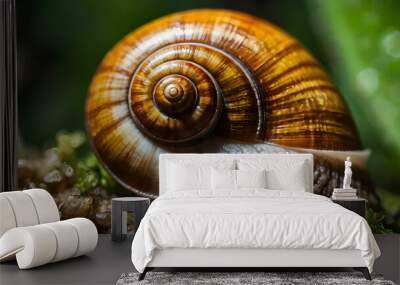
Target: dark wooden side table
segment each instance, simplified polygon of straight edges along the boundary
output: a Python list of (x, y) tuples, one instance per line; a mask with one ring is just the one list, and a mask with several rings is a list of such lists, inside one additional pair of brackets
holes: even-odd
[(127, 213), (131, 211), (134, 215), (135, 221), (136, 230), (137, 229), (148, 208), (150, 204), (150, 199), (146, 198), (138, 197), (121, 197), (117, 198), (112, 198), (112, 226), (111, 224), (112, 239), (114, 241), (122, 241), (126, 239), (127, 233)]
[(366, 217), (366, 208), (367, 200), (362, 198), (358, 198), (356, 199), (348, 200), (332, 199), (333, 202), (338, 204), (345, 208), (354, 212), (358, 214), (364, 218)]

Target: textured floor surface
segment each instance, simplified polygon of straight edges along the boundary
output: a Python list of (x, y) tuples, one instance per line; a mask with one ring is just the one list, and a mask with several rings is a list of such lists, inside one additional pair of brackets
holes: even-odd
[(178, 285), (189, 284), (238, 285), (254, 284), (281, 285), (313, 284), (340, 285), (354, 284), (393, 285), (393, 282), (385, 280), (380, 276), (373, 275), (373, 281), (366, 280), (361, 273), (355, 272), (214, 272), (161, 272), (148, 272), (145, 279), (141, 281), (137, 281), (138, 273), (133, 273), (123, 274), (118, 281), (116, 285), (134, 285), (138, 284), (142, 285), (151, 284), (164, 285), (162, 284)]
[(119, 243), (111, 242), (111, 235), (99, 235), (99, 241), (96, 250), (87, 255), (55, 263), (50, 264), (27, 270), (19, 270), (15, 261), (0, 264), (0, 285), (18, 285), (27, 284), (31, 285), (56, 284), (91, 284), (95, 285), (112, 284), (114, 285), (123, 272), (135, 271), (130, 258), (131, 239)]
[[(43, 284), (95, 284), (99, 285), (106, 284), (115, 284), (123, 272), (135, 272), (130, 258), (131, 238), (123, 242), (118, 243), (112, 242), (110, 235), (100, 235), (98, 245), (95, 251), (86, 256), (84, 256), (27, 270), (19, 270), (16, 262), (0, 263), (0, 285)], [(385, 274), (386, 279), (393, 278), (399, 274), (398, 259), (390, 258), (390, 254), (388, 259), (378, 258), (375, 268), (377, 272)], [(392, 283), (384, 283), (381, 278), (371, 283), (365, 283), (365, 281), (360, 273), (355, 273), (356, 281), (350, 280), (339, 280), (337, 284), (361, 284), (394, 284)], [(384, 256), (399, 249), (393, 245), (388, 240), (384, 239), (379, 245)], [(145, 280), (139, 284), (150, 284), (148, 277), (157, 272), (149, 272)], [(134, 284), (135, 278), (127, 278), (127, 284)], [(279, 280), (276, 284), (297, 284)], [(273, 283), (265, 283), (265, 280), (261, 280), (258, 284), (275, 284)], [(318, 269), (307, 269), (306, 271), (311, 271), (318, 272)], [(321, 284), (325, 283), (320, 280), (314, 284)], [(164, 283), (157, 281), (160, 285), (169, 283), (163, 281)], [(188, 284), (188, 281), (182, 281), (181, 284)], [(190, 280), (189, 284), (193, 284), (194, 280)], [(336, 269), (332, 269), (332, 271), (341, 271)], [(225, 284), (223, 283), (216, 283), (214, 280), (214, 284)], [(377, 241), (380, 242), (379, 235)], [(233, 285), (235, 281), (230, 281)], [(308, 274), (316, 274), (312, 272)]]

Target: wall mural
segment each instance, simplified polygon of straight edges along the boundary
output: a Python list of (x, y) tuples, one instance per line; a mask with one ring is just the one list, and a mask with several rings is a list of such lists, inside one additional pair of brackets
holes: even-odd
[(400, 67), (400, 27), (397, 13), (400, 4), (395, 1), (378, 2), (371, 0), (354, 1), (288, 0), (277, 1), (173, 0), (120, 1), (76, 0), (62, 1), (42, 0), (38, 3), (31, 1), (17, 6), (18, 56), (18, 189), (44, 188), (55, 198), (63, 220), (77, 216), (90, 218), (102, 233), (111, 231), (111, 198), (118, 196), (143, 196), (153, 198), (158, 196), (158, 156), (162, 153), (313, 153), (315, 158), (314, 169), (314, 192), (330, 197), (333, 189), (343, 183), (344, 159), (351, 156), (353, 175), (352, 184), (368, 202), (367, 220), (375, 233), (400, 232), (400, 128), (400, 102), (398, 98)]
[[(121, 40), (107, 55), (99, 66), (90, 86), (86, 109), (87, 131), (93, 147), (98, 157), (114, 178), (134, 193), (154, 198), (158, 193), (158, 155), (165, 152), (263, 152), (312, 151), (318, 158), (315, 175), (316, 192), (330, 196), (333, 189), (342, 181), (343, 157), (350, 155), (358, 162), (354, 185), (359, 188), (361, 196), (368, 197), (372, 206), (378, 207), (378, 199), (370, 184), (363, 160), (366, 153), (361, 150), (361, 145), (350, 113), (338, 91), (318, 62), (293, 38), (267, 21), (246, 14), (224, 10), (193, 10), (170, 15), (154, 21), (134, 31)], [(325, 169), (336, 174), (328, 178), (332, 182), (324, 187), (319, 186)]]

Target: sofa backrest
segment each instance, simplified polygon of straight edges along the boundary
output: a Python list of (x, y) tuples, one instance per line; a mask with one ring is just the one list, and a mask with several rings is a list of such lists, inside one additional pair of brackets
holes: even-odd
[(59, 221), (60, 219), (59, 211), (55, 202), (51, 195), (46, 190), (40, 189), (28, 189), (30, 190), (4, 192), (0, 193), (0, 238), (7, 230), (17, 227), (22, 227)]

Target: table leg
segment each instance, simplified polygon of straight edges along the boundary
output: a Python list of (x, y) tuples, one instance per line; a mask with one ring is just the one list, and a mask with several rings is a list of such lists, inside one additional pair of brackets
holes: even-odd
[(112, 240), (115, 241), (122, 241), (122, 219), (123, 221), (122, 214), (123, 210), (122, 209), (122, 204), (114, 201), (112, 201), (112, 226), (111, 224)]

